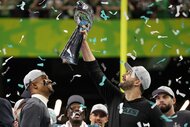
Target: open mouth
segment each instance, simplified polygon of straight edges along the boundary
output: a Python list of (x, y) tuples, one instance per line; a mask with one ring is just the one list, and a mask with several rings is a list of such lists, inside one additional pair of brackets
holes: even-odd
[(80, 118), (80, 113), (78, 112), (74, 112), (73, 114), (74, 118)]

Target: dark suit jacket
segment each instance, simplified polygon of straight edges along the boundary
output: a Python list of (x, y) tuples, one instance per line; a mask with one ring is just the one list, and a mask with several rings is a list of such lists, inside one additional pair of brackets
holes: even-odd
[(25, 106), (23, 108), (21, 112), (21, 120), (20, 127), (49, 127), (50, 125), (50, 116), (48, 110), (48, 109), (42, 101), (35, 97), (31, 97), (33, 98), (28, 99), (28, 101), (27, 101)]
[(0, 98), (0, 127), (12, 127), (14, 120), (12, 109), (12, 107), (9, 101), (3, 98)]

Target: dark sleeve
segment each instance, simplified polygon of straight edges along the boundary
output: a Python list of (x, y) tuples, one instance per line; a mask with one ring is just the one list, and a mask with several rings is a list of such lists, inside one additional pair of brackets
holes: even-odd
[(14, 119), (12, 109), (12, 107), (9, 101), (5, 99), (1, 98), (0, 99), (0, 126), (12, 127), (13, 125)]
[(85, 62), (87, 69), (91, 78), (93, 82), (96, 86), (100, 94), (106, 102), (109, 105), (112, 101), (115, 96), (120, 97), (122, 97), (122, 94), (118, 87), (117, 87), (110, 82), (100, 68), (97, 61), (95, 60), (96, 61), (86, 62)]
[(42, 110), (43, 110), (38, 103), (34, 102), (32, 103), (28, 103), (23, 107), (22, 112), (20, 127), (40, 127), (41, 121), (42, 117), (43, 118), (42, 114), (43, 116)]
[(167, 117), (163, 114), (162, 113), (158, 107), (157, 106), (152, 109), (151, 107), (150, 111), (151, 109), (150, 113), (151, 111), (150, 122), (150, 127), (166, 127), (165, 118)]

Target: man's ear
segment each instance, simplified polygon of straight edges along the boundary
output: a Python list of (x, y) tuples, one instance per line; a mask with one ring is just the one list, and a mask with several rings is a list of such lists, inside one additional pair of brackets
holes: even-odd
[(173, 98), (173, 106), (176, 102), (176, 98)]
[(38, 88), (37, 84), (33, 83), (32, 82), (30, 86), (34, 89), (38, 89)]
[(140, 86), (141, 84), (141, 82), (138, 78), (136, 81), (135, 79), (134, 85), (136, 86)]

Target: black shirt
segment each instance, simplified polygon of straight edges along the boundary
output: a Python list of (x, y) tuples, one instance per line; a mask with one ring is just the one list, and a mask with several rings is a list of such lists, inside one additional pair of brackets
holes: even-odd
[(190, 111), (184, 110), (183, 111), (179, 111), (177, 112), (173, 115), (169, 117), (168, 118), (172, 121), (169, 121), (165, 124), (167, 124), (167, 127), (190, 127)]
[[(97, 62), (98, 61), (93, 61), (89, 62), (85, 62), (86, 66), (87, 67), (92, 80), (96, 86), (100, 94), (103, 98), (108, 106), (109, 115), (108, 126), (111, 127), (141, 127), (136, 123), (141, 124), (145, 124), (149, 123), (151, 127), (164, 127), (165, 123), (163, 119), (161, 118), (162, 114), (158, 107), (151, 108), (152, 104), (147, 100), (143, 98), (137, 99), (133, 101), (129, 101), (125, 100), (124, 94), (121, 92), (119, 88), (111, 83), (106, 77), (100, 68)], [(122, 105), (123, 102), (123, 107)]]

